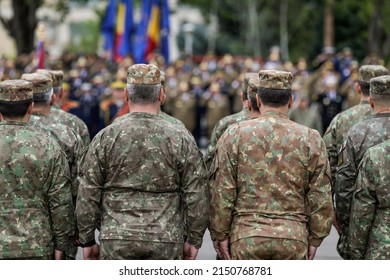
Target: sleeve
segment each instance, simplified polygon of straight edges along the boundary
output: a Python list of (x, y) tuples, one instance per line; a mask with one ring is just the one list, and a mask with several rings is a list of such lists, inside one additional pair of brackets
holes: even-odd
[(316, 247), (320, 246), (321, 243), (324, 238), (329, 235), (331, 229), (333, 216), (333, 206), (331, 194), (331, 183), (329, 163), (327, 156), (325, 145), (317, 131), (311, 130), (318, 135), (309, 135), (309, 145), (310, 153), (309, 170), (310, 174), (309, 181), (309, 189), (306, 196), (309, 208), (309, 244)]
[(101, 135), (98, 134), (93, 140), (83, 156), (81, 160), (79, 171), (79, 187), (75, 211), (80, 241), (83, 244), (89, 243), (95, 239), (94, 232), (98, 225), (100, 217), (100, 203), (104, 181), (103, 167), (102, 166), (103, 159), (100, 153), (103, 153), (100, 143), (101, 139)]
[(213, 171), (212, 172), (210, 184), (210, 200), (211, 204), (210, 209), (210, 224), (209, 228), (213, 239), (222, 240), (229, 238), (232, 220), (232, 215), (237, 197), (236, 185), (237, 171), (238, 141), (239, 125), (233, 125), (224, 133), (218, 142)]
[(65, 155), (58, 146), (58, 154), (54, 161), (52, 169), (50, 173), (51, 175), (51, 184), (48, 193), (48, 200), (53, 234), (54, 238), (54, 245), (56, 250), (64, 251), (68, 240), (68, 236), (73, 235), (74, 216), (73, 215), (73, 205), (71, 193), (71, 186), (69, 166)]
[(182, 195), (184, 207), (184, 218), (186, 225), (187, 242), (195, 247), (200, 248), (202, 244), (204, 234), (209, 221), (209, 197), (207, 188), (206, 171), (205, 165), (201, 153), (195, 143), (190, 139), (185, 142), (182, 158), (185, 159), (181, 175)]
[(356, 182), (356, 190), (353, 197), (351, 209), (350, 227), (348, 240), (352, 259), (364, 259), (369, 235), (375, 216), (377, 200), (376, 197), (375, 184), (373, 179), (375, 175), (373, 172), (376, 168), (370, 158), (369, 159), (369, 152), (363, 159), (361, 164)]
[(82, 155), (83, 155), (84, 149), (84, 144), (82, 140), (78, 134), (73, 133), (74, 143), (73, 147), (74, 155), (74, 159), (72, 163), (71, 164), (72, 187), (72, 194), (74, 198), (77, 196), (79, 184), (78, 176), (78, 172)]
[(325, 133), (323, 137), (328, 155), (333, 186), (335, 185), (335, 181), (337, 168), (338, 160), (337, 136), (337, 115), (331, 122)]
[(341, 234), (347, 237), (348, 233), (350, 214), (351, 202), (355, 186), (356, 172), (357, 172), (355, 164), (355, 156), (352, 139), (347, 135), (347, 139), (343, 145), (340, 156), (341, 161), (339, 163), (338, 169), (336, 175), (335, 196), (336, 212), (337, 220), (340, 226)]
[(215, 126), (212, 132), (210, 139), (210, 141), (207, 148), (205, 159), (206, 166), (209, 170), (210, 168), (215, 154), (216, 146), (218, 141), (217, 132), (219, 128), (220, 124), (220, 120)]

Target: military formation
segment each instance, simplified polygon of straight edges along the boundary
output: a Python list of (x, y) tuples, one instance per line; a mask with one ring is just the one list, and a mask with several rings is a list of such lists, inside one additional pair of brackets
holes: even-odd
[[(389, 199), (390, 77), (388, 70), (381, 65), (362, 65), (353, 84), (361, 102), (341, 112), (337, 109), (341, 97), (333, 94), (334, 78), (324, 63), (324, 73), (313, 82), (301, 71), (287, 71), (274, 61), (271, 68), (254, 71), (253, 65), (238, 75), (232, 66), (231, 56), (224, 57), (224, 73), (217, 71), (211, 80), (204, 65), (200, 64), (197, 75), (176, 80), (174, 69), (153, 64), (130, 64), (124, 74), (117, 71), (117, 81), (111, 84), (112, 96), (104, 102), (106, 125), (97, 132), (75, 114), (64, 111), (64, 100), (69, 94), (63, 71), (46, 69), (21, 75), (18, 79), (7, 79), (0, 83), (0, 162), (0, 199), (3, 203), (0, 209), (0, 259), (75, 259), (78, 248), (82, 248), (84, 259), (153, 259), (196, 260), (206, 229), (210, 232), (217, 258), (225, 260), (276, 259), (310, 260), (315, 258), (317, 249), (329, 234), (333, 224), (340, 236), (337, 249), (343, 259), (390, 259)], [(320, 102), (317, 109), (326, 113), (321, 115), (306, 104), (297, 105), (294, 100)], [(203, 117), (191, 123), (179, 114)], [(204, 156), (201, 150), (203, 143), (202, 136), (209, 140)], [(317, 83), (311, 93), (302, 91)], [(85, 94), (79, 97), (93, 99), (93, 95)], [(206, 90), (203, 86), (205, 80), (210, 81)], [(323, 78), (323, 89), (318, 88)]]

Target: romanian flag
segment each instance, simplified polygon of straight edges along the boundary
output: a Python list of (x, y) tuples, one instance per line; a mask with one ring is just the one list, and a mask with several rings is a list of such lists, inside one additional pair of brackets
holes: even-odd
[(164, 56), (166, 62), (169, 63), (169, 47), (168, 43), (169, 27), (169, 9), (167, 0), (144, 0), (142, 8), (142, 17), (140, 23), (139, 23), (135, 40), (134, 57), (136, 63), (144, 63), (148, 61), (151, 54), (155, 49), (159, 49), (161, 54)]
[(40, 69), (44, 69), (45, 67), (45, 56), (44, 41), (42, 40), (40, 40), (38, 41), (37, 52), (38, 65), (37, 68)]
[(103, 49), (111, 53), (111, 58), (116, 61), (120, 61), (124, 56), (132, 54), (131, 45), (132, 47), (131, 37), (133, 29), (133, 5), (132, 0), (110, 0), (110, 1), (107, 7), (105, 15), (102, 22), (101, 28), (104, 38), (104, 44)]

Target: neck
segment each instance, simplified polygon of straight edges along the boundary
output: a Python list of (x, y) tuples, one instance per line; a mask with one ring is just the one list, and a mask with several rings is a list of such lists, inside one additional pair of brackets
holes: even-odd
[(19, 122), (23, 122), (28, 123), (30, 118), (30, 114), (27, 114), (22, 117), (3, 117), (3, 120), (6, 121)]
[(261, 105), (260, 112), (262, 114), (264, 114), (268, 112), (275, 112), (280, 113), (285, 115), (289, 115), (288, 114), (289, 109), (287, 105), (282, 107), (272, 107), (264, 105), (262, 107)]
[(130, 113), (141, 112), (147, 113), (154, 114), (158, 115), (160, 112), (160, 103), (146, 104), (148, 105), (140, 104), (130, 104), (129, 102), (129, 111)]
[(249, 116), (251, 119), (260, 117), (260, 112), (256, 111), (256, 112), (252, 110), (251, 112), (250, 110)]
[(367, 96), (361, 95), (360, 102), (364, 101), (368, 101), (369, 103), (370, 97), (371, 96)]
[(44, 106), (40, 105), (35, 105), (33, 109), (33, 114), (37, 114), (48, 115), (50, 114), (50, 107), (51, 109), (50, 105), (42, 105)]

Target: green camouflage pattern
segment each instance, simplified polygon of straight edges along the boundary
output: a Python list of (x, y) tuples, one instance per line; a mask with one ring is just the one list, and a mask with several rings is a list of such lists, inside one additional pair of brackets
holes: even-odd
[(248, 85), (247, 90), (248, 97), (256, 98), (257, 92), (258, 94), (258, 89), (260, 85), (260, 81), (258, 77), (254, 78), (250, 78), (248, 81)]
[(259, 79), (259, 77), (258, 73), (250, 72), (248, 72), (244, 74), (244, 78), (242, 84), (242, 91), (245, 95), (246, 93), (247, 95), (248, 83), (251, 78), (258, 79)]
[(63, 79), (64, 75), (63, 71), (59, 70), (38, 69), (37, 69), (36, 73), (46, 73), (50, 75), (53, 82), (53, 87), (62, 87)]
[(151, 64), (147, 65), (148, 64), (137, 64), (133, 65), (128, 68), (127, 81), (128, 84), (145, 84), (152, 85), (161, 84), (160, 77), (160, 70), (155, 66)]
[(112, 124), (101, 131), (94, 137), (80, 165), (80, 185), (76, 207), (76, 214), (81, 242), (86, 243), (94, 240), (94, 231), (101, 218), (100, 241), (111, 240), (143, 241), (161, 243), (178, 243), (183, 244), (185, 234), (189, 243), (200, 248), (209, 218), (209, 203), (204, 163), (200, 152), (194, 141), (177, 126), (172, 125), (165, 121), (159, 115), (139, 112), (131, 114), (123, 121)]
[(340, 113), (334, 117), (326, 131), (323, 137), (325, 142), (331, 169), (332, 179), (333, 185), (337, 184), (336, 183), (336, 175), (338, 163), (338, 155), (341, 148), (344, 140), (350, 128), (360, 121), (372, 115), (372, 110), (368, 101), (362, 101), (361, 103), (347, 110)]
[(260, 82), (259, 87), (265, 88), (280, 89), (291, 89), (291, 85), (293, 77), (292, 73), (290, 72), (275, 70), (260, 70), (259, 72), (259, 76)]
[(219, 139), (230, 125), (246, 120), (250, 120), (250, 115), (249, 110), (248, 108), (244, 108), (243, 110), (235, 114), (227, 116), (220, 120), (215, 126), (212, 132), (209, 144), (208, 145), (205, 157), (204, 157), (206, 165), (208, 169), (210, 168), (214, 158), (216, 149), (217, 143)]
[(359, 69), (359, 81), (362, 82), (369, 83), (371, 79), (379, 76), (388, 75), (389, 73), (389, 71), (384, 66), (380, 65), (362, 65)]
[(65, 153), (69, 166), (71, 174), (72, 186), (72, 193), (74, 197), (77, 196), (78, 188), (78, 182), (77, 177), (79, 161), (81, 160), (82, 155), (84, 151), (84, 146), (80, 136), (76, 135), (71, 128), (57, 122), (49, 115), (35, 114), (30, 117), (30, 123), (40, 131), (44, 133), (49, 134), (60, 146)]
[(77, 116), (62, 110), (61, 109), (54, 106), (51, 106), (50, 116), (53, 120), (53, 122), (62, 124), (69, 127), (74, 131), (76, 135), (79, 135), (83, 143), (84, 147), (88, 146), (90, 142), (90, 136), (87, 125), (78, 117)]
[(351, 253), (351, 259), (390, 260), (390, 225), (389, 221), (390, 213), (390, 139), (380, 144), (369, 149), (363, 157), (356, 182), (356, 190), (353, 197), (352, 203), (349, 238), (349, 242)]
[(390, 95), (390, 75), (386, 75), (384, 76), (376, 77), (371, 79), (370, 82), (370, 95)]
[(44, 94), (48, 92), (52, 89), (53, 85), (53, 82), (50, 75), (46, 73), (42, 72), (40, 73), (33, 73), (23, 74), (21, 77), (22, 80), (24, 80), (32, 82), (33, 86), (33, 95), (40, 94)]
[(298, 123), (313, 129), (317, 130), (320, 134), (321, 136), (323, 133), (323, 129), (321, 117), (317, 109), (315, 109), (308, 107), (303, 109), (296, 107), (292, 107), (294, 108), (290, 109), (288, 115), (290, 120), (291, 120)]
[(349, 233), (349, 222), (350, 218), (352, 197), (355, 190), (355, 184), (357, 176), (358, 167), (364, 155), (368, 149), (385, 141), (390, 139), (390, 113), (381, 113), (379, 114), (374, 114), (366, 119), (359, 122), (350, 129), (343, 144), (336, 176), (335, 193), (336, 214), (340, 229), (340, 238), (338, 242), (337, 249), (340, 255), (345, 259), (349, 259), (350, 257), (347, 238)]
[(295, 240), (289, 239), (268, 238), (262, 237), (253, 237), (251, 238), (247, 238), (241, 239), (236, 241), (231, 244), (231, 254), (233, 260), (306, 260), (308, 256), (308, 245), (303, 242)]
[(0, 125), (0, 153), (0, 202), (0, 259), (26, 259), (31, 258), (42, 259), (53, 258), (54, 249), (64, 250), (68, 237), (72, 232), (73, 215), (69, 171), (65, 155), (57, 143), (48, 136), (37, 131), (27, 123), (20, 122), (2, 121)]
[(216, 155), (212, 167), (210, 187), (211, 199), (211, 219), (209, 228), (213, 239), (222, 240), (229, 238), (231, 243), (241, 239), (257, 236), (281, 239), (291, 239), (315, 246), (319, 246), (324, 238), (329, 235), (332, 223), (333, 211), (331, 192), (330, 171), (324, 142), (318, 132), (296, 123), (290, 121), (286, 115), (275, 112), (267, 112), (258, 118), (238, 123), (229, 127), (218, 141)]
[(27, 100), (32, 100), (33, 98), (33, 84), (30, 82), (23, 80), (8, 80), (0, 83), (0, 101), (11, 102)]

